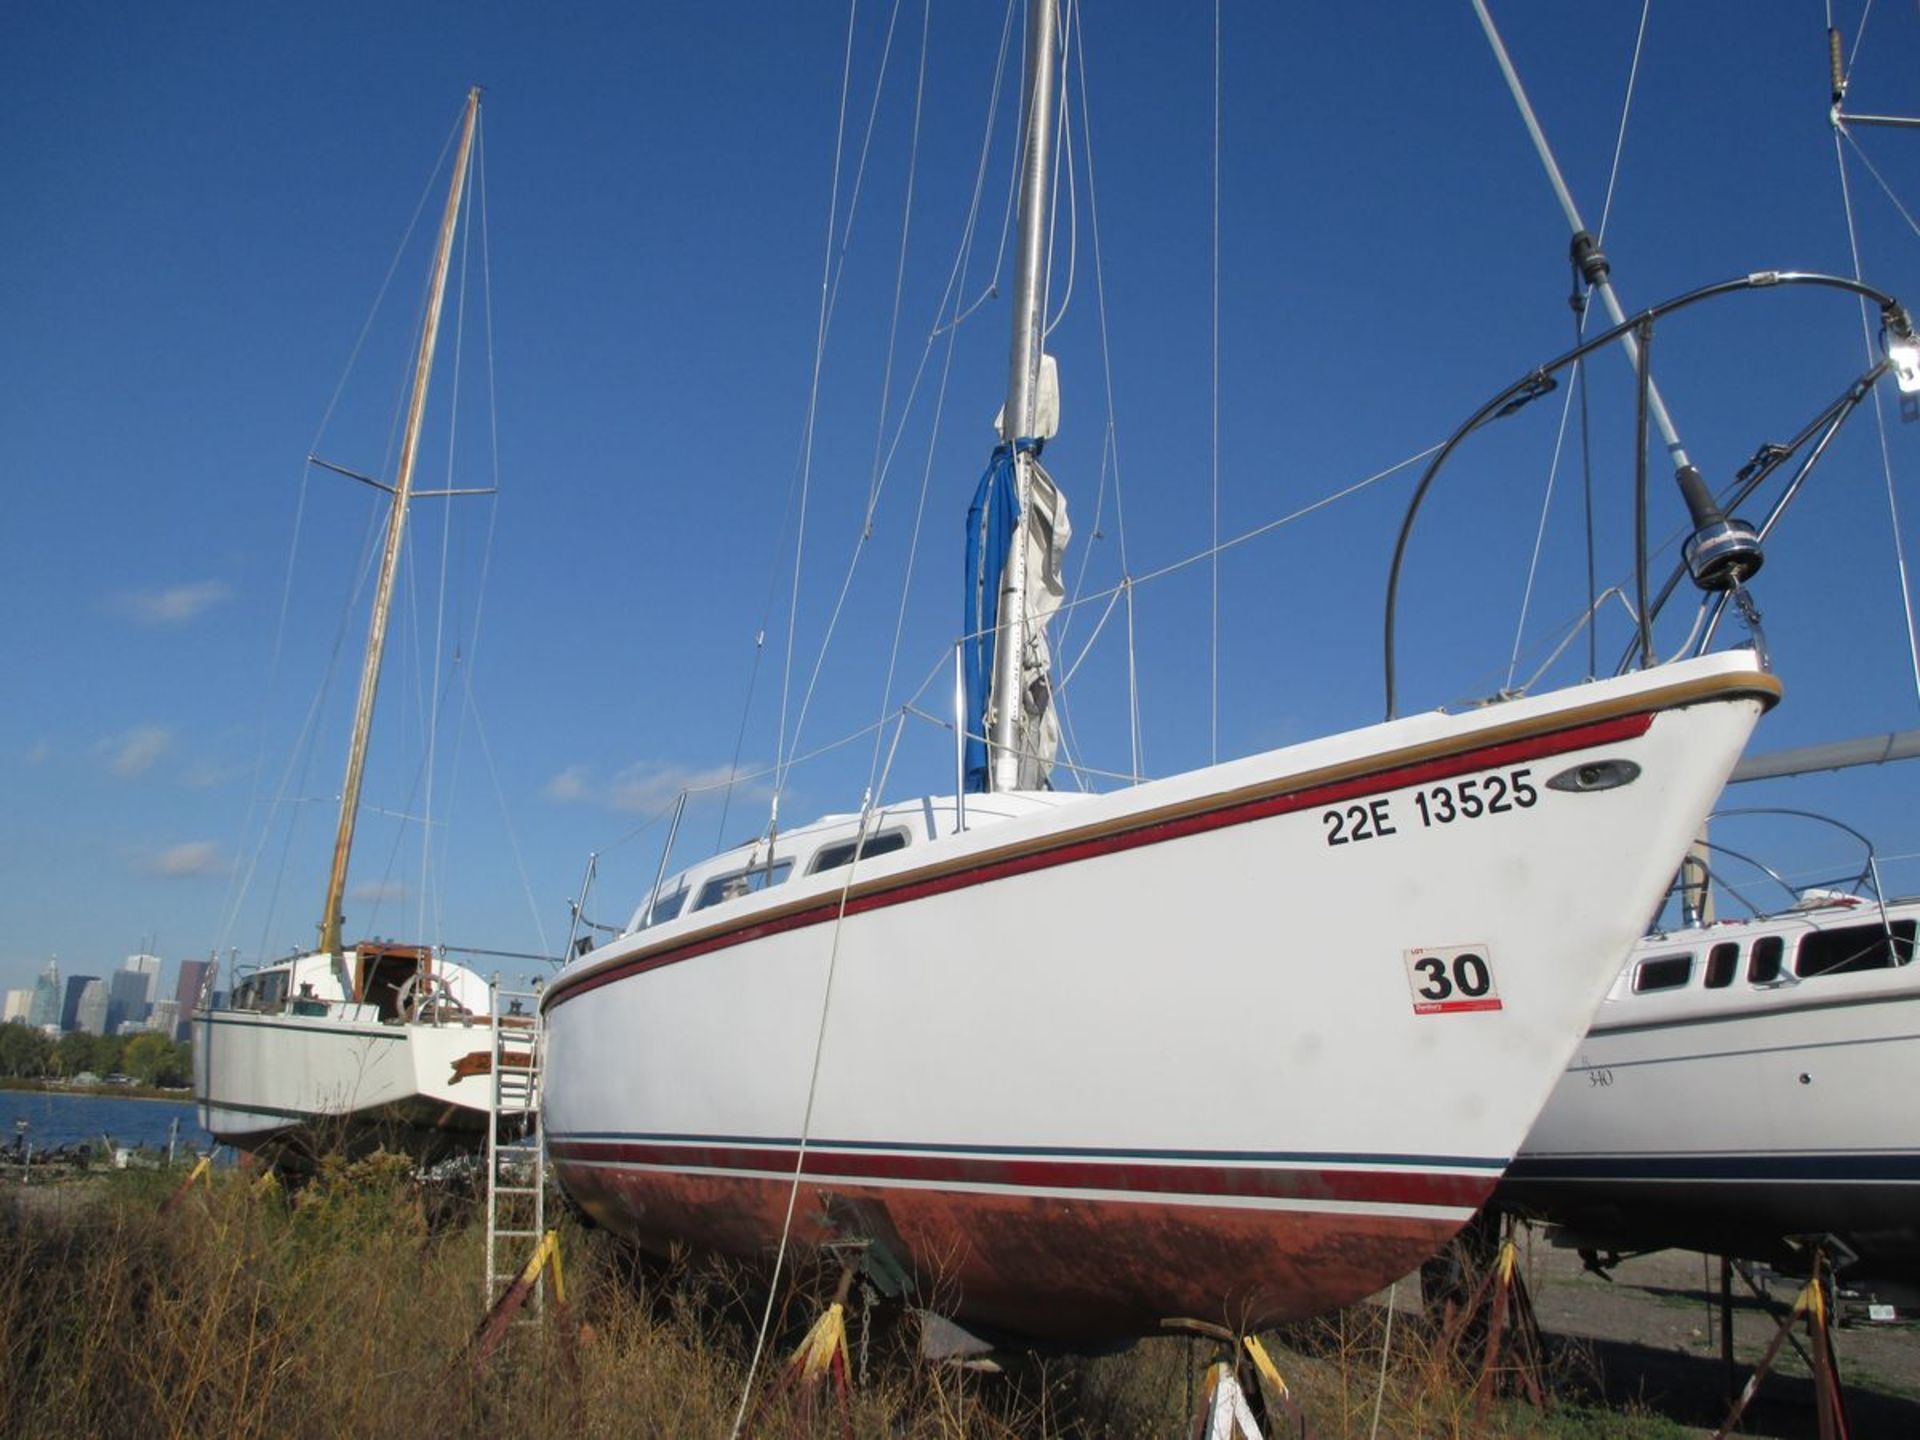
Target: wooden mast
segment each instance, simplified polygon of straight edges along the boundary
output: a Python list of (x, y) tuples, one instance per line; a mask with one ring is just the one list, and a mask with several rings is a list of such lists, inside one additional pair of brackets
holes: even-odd
[(342, 952), (343, 898), (398, 559), (407, 514), (452, 245), (477, 122), (480, 89), (475, 87), (469, 91), (463, 126), (430, 279), (430, 296), (419, 349), (373, 607), (350, 744), (336, 838), (319, 938), (319, 952), (338, 956)]

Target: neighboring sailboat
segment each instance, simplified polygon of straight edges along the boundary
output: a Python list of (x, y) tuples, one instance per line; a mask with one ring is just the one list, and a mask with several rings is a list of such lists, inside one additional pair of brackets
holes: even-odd
[(1920, 1087), (1920, 965), (1914, 965), (1920, 898), (1882, 901), (1870, 845), (1868, 862), (1853, 886), (1800, 889), (1786, 909), (1715, 924), (1695, 897), (1685, 926), (1648, 935), (1635, 949), (1495, 1197), (1500, 1206), (1552, 1223), (1555, 1243), (1592, 1252), (1682, 1248), (1757, 1260), (1804, 1273), (1809, 1242), (1826, 1241), (1843, 1282), (1920, 1305), (1920, 1117), (1904, 1099)]
[(391, 501), (354, 718), (336, 837), (316, 950), (255, 969), (233, 985), (223, 1006), (202, 1008), (194, 1014), (194, 1090), (203, 1126), (220, 1142), (284, 1157), (315, 1149), (387, 1144), (428, 1156), (483, 1145), (490, 1098), (488, 1082), (471, 1078), (491, 1063), (488, 982), (423, 945), (367, 941), (345, 944), (343, 902), (392, 595), (409, 504), (456, 223), (472, 155), (479, 101), (477, 87), (469, 95), (429, 283), (429, 297)]

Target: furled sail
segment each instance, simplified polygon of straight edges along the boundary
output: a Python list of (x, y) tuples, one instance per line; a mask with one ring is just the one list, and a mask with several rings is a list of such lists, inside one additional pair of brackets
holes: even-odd
[[(1025, 547), (1024, 625), (1015, 632), (1023, 636), (1013, 747), (1019, 757), (1017, 789), (1046, 789), (1059, 743), (1059, 728), (1052, 704), (1051, 653), (1046, 626), (1064, 600), (1063, 558), (1071, 533), (1065, 497), (1038, 462), (1042, 440), (1024, 439), (997, 446), (967, 514), (964, 680), (968, 736), (965, 749), (966, 787), (975, 794), (991, 789), (988, 736), (992, 717), (1006, 701), (994, 692), (995, 648), (1002, 631), (1000, 617), (1017, 543)], [(1016, 461), (1028, 471), (1028, 504), (1021, 518)]]

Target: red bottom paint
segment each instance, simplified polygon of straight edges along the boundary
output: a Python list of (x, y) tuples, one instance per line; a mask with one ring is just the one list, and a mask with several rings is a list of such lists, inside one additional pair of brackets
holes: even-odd
[[(1460, 1224), (1443, 1218), (1365, 1215), (1236, 1207), (836, 1184), (830, 1188), (808, 1182), (794, 1201), (792, 1243), (804, 1249), (829, 1241), (871, 1239), (913, 1272), (919, 1291), (913, 1302), (938, 1313), (1035, 1339), (1090, 1342), (1154, 1333), (1168, 1317), (1193, 1317), (1242, 1328), (1310, 1317), (1365, 1298), (1407, 1274), (1449, 1240)], [(790, 1187), (785, 1179), (653, 1171), (557, 1161), (563, 1186), (599, 1224), (660, 1253), (676, 1242), (754, 1262), (769, 1262), (784, 1226)], [(1476, 1205), (1492, 1191), (1491, 1179), (1477, 1190)]]

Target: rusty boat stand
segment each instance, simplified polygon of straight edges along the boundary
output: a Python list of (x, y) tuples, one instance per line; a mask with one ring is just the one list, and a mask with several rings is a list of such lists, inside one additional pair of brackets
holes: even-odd
[(577, 1379), (577, 1357), (575, 1335), (566, 1298), (558, 1232), (548, 1230), (521, 1271), (493, 1305), (475, 1331), (472, 1342), (473, 1365), (477, 1373), (485, 1370), (543, 1274), (550, 1277), (553, 1313), (559, 1324), (562, 1358), (571, 1379)]
[(1549, 1391), (1545, 1383), (1545, 1347), (1518, 1256), (1517, 1223), (1511, 1215), (1504, 1219), (1501, 1241), (1492, 1261), (1464, 1303), (1457, 1306), (1450, 1298), (1444, 1306), (1439, 1331), (1440, 1349), (1467, 1361), (1478, 1331), (1485, 1329), (1474, 1388), (1474, 1424), (1483, 1425), (1492, 1400), (1503, 1391), (1522, 1395), (1543, 1413), (1550, 1409)]
[(846, 1328), (846, 1310), (853, 1280), (858, 1269), (857, 1261), (844, 1261), (833, 1299), (820, 1315), (757, 1404), (741, 1435), (753, 1436), (770, 1409), (790, 1398), (795, 1419), (811, 1430), (816, 1429), (816, 1405), (825, 1382), (830, 1378), (841, 1431), (846, 1440), (854, 1440), (850, 1369)]
[[(1788, 1311), (1780, 1319), (1774, 1335), (1744, 1387), (1732, 1401), (1727, 1418), (1713, 1439), (1723, 1440), (1735, 1430), (1784, 1345), (1791, 1340), (1807, 1362), (1812, 1375), (1818, 1440), (1848, 1440), (1851, 1435), (1832, 1336), (1833, 1321), (1827, 1286), (1832, 1274), (1825, 1245), (1814, 1245), (1809, 1277)], [(1730, 1300), (1724, 1300), (1726, 1319), (1723, 1323), (1723, 1352), (1731, 1366)], [(1807, 1323), (1810, 1354), (1793, 1339), (1793, 1327), (1803, 1316)], [(1743, 1269), (1742, 1276), (1764, 1301), (1765, 1296)], [(1723, 1286), (1728, 1277), (1723, 1268)]]

